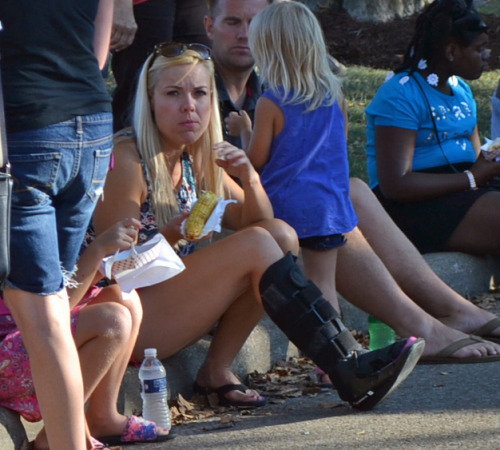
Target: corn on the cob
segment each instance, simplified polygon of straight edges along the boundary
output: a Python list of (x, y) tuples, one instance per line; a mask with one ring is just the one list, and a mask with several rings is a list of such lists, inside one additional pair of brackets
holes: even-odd
[(192, 240), (198, 238), (201, 233), (206, 222), (210, 216), (218, 202), (217, 196), (212, 192), (208, 191), (204, 191), (200, 196), (191, 211), (186, 221), (185, 230), (185, 235), (187, 239)]

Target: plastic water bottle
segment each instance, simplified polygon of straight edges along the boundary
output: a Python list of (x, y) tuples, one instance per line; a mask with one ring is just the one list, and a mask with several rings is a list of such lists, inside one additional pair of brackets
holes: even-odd
[(370, 314), (368, 319), (369, 325), (369, 349), (374, 350), (385, 347), (392, 344), (396, 341), (396, 335), (394, 330), (386, 324)]
[(153, 421), (160, 427), (171, 430), (171, 421), (170, 412), (167, 400), (168, 398), (166, 372), (165, 368), (157, 358), (157, 349), (148, 347), (145, 351), (145, 358), (141, 365), (139, 372), (140, 389), (143, 407), (143, 417), (147, 420)]

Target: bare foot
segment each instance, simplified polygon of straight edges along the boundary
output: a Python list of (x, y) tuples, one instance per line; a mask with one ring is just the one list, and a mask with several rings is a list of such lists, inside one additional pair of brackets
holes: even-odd
[[(441, 326), (437, 325), (427, 336), (423, 336), (426, 342), (426, 346), (424, 351), (423, 356), (433, 356), (437, 354), (442, 350), (457, 341), (468, 337), (470, 335), (444, 325)], [(458, 350), (452, 354), (452, 356), (458, 358), (480, 357), (490, 355), (500, 355), (500, 345), (486, 341), (482, 341), (475, 344), (468, 345)]]
[[(486, 324), (499, 317), (495, 314), (478, 307), (474, 307), (474, 311), (469, 311), (451, 316), (439, 318), (440, 321), (449, 327), (451, 327), (468, 334), (476, 334), (477, 331)], [(500, 338), (500, 325), (489, 332), (489, 336), (494, 336)]]

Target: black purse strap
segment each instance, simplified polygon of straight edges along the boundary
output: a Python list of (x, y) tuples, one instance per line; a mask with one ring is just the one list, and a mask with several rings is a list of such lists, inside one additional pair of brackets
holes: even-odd
[(0, 171), (7, 173), (9, 172), (8, 154), (7, 147), (6, 133), (5, 124), (5, 115), (4, 108), (2, 91), (1, 86), (1, 78), (0, 80), (0, 145), (1, 149), (0, 154)]
[(451, 169), (456, 173), (461, 173), (456, 168), (449, 160), (442, 146), (441, 141), (437, 127), (433, 112), (428, 98), (422, 86), (416, 76), (415, 76), (413, 72), (409, 74), (415, 81), (421, 92), (429, 110), (433, 126), (437, 141), (443, 155)]
[[(6, 134), (5, 119), (5, 111), (4, 106), (1, 73), (0, 69), (0, 148), (0, 171), (5, 173), (9, 173), (8, 155)], [(0, 21), (0, 31), (2, 30), (2, 26)], [(1, 54), (0, 56), (0, 64), (1, 62)]]

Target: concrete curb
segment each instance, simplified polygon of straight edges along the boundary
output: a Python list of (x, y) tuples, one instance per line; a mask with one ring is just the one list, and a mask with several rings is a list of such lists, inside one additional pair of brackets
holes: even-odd
[[(500, 281), (500, 259), (476, 256), (460, 253), (434, 253), (423, 255), (432, 268), (446, 283), (466, 297), (470, 297), (488, 292), (492, 276)], [(297, 350), (271, 321), (266, 316), (251, 334), (236, 359), (234, 365), (235, 372), (244, 380), (247, 374), (253, 371), (266, 372), (278, 361), (298, 354)], [(170, 397), (174, 398), (180, 393), (188, 399), (192, 393), (192, 385), (199, 367), (204, 358), (210, 342), (210, 336), (208, 336), (163, 362), (167, 370)], [(22, 450), (27, 438), (33, 439), (42, 424), (29, 424), (21, 420), (17, 414), (0, 407), (0, 449), (5, 450)], [(119, 409), (126, 414), (141, 413), (141, 404), (138, 383), (138, 368), (129, 367), (121, 387), (119, 402)], [(344, 323), (351, 329), (367, 331), (367, 314), (340, 298)]]
[(18, 414), (0, 406), (0, 448), (3, 450), (24, 450), (27, 445), (27, 436), (25, 428)]

